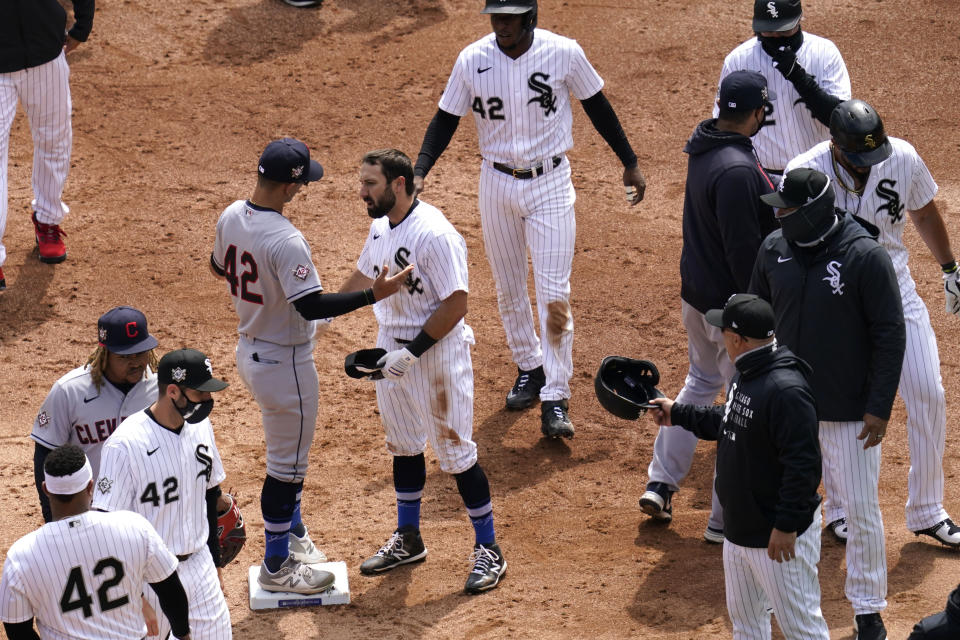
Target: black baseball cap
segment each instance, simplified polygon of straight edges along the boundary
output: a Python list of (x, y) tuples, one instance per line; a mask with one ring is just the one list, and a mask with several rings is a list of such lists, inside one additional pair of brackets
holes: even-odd
[(791, 170), (783, 177), (776, 192), (760, 196), (761, 201), (775, 208), (780, 209), (796, 208), (808, 204), (823, 194), (829, 183), (829, 178), (823, 173), (812, 168), (802, 167)]
[(727, 301), (723, 309), (710, 309), (705, 315), (707, 322), (714, 326), (724, 329), (729, 329), (742, 336), (757, 339), (765, 339), (774, 335), (775, 316), (770, 304), (758, 296), (751, 294), (739, 293), (731, 296)]
[(538, 7), (536, 0), (486, 0), (484, 9), (480, 12), (483, 14), (506, 14), (521, 15), (534, 10)]
[(766, 78), (760, 73), (756, 71), (739, 70), (731, 73), (724, 78), (720, 86), (718, 102), (721, 109), (733, 111), (748, 111), (760, 108), (768, 102), (776, 99), (776, 93), (767, 87)]
[(283, 183), (306, 183), (320, 179), (324, 173), (322, 166), (316, 160), (311, 160), (309, 150), (303, 142), (292, 138), (284, 138), (269, 143), (261, 154), (258, 165), (258, 173), (268, 179)]
[(101, 316), (98, 321), (98, 344), (112, 353), (119, 355), (125, 355), (139, 353), (150, 350), (159, 346), (156, 338), (149, 334), (147, 322), (145, 315), (137, 309), (127, 306), (120, 306), (112, 309)]
[(228, 383), (213, 377), (212, 366), (209, 359), (202, 353), (193, 349), (182, 349), (169, 352), (160, 359), (158, 367), (158, 381), (159, 385), (174, 384), (199, 391), (221, 391), (227, 387)]
[(801, 0), (754, 0), (754, 14), (752, 26), (754, 33), (788, 31), (794, 28), (799, 22), (802, 16)]

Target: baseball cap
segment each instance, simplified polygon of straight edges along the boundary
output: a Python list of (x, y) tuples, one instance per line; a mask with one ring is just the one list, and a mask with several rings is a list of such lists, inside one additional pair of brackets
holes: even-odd
[(738, 293), (731, 296), (727, 301), (723, 309), (710, 309), (705, 315), (707, 322), (714, 326), (724, 329), (729, 329), (745, 337), (757, 339), (770, 338), (774, 333), (775, 319), (773, 309), (768, 302), (753, 294)]
[(775, 208), (780, 209), (796, 208), (808, 204), (822, 195), (829, 184), (829, 178), (821, 172), (811, 168), (803, 167), (791, 170), (783, 177), (776, 192), (760, 196), (761, 201)]
[(311, 160), (309, 150), (303, 142), (292, 138), (284, 138), (269, 143), (261, 154), (258, 165), (258, 173), (268, 179), (283, 183), (305, 183), (318, 180), (322, 177), (324, 172), (322, 167), (316, 160)]
[(147, 351), (158, 346), (157, 338), (149, 334), (147, 322), (145, 315), (137, 309), (127, 306), (120, 306), (112, 309), (101, 316), (98, 321), (98, 344), (112, 353), (119, 355), (126, 355)]
[(757, 33), (766, 32), (788, 31), (794, 28), (799, 22), (802, 16), (801, 0), (755, 0), (754, 4), (753, 31)]
[(531, 11), (537, 8), (537, 4), (536, 0), (486, 0), (484, 9), (480, 12), (483, 14), (509, 14), (520, 15)]
[(202, 353), (193, 349), (182, 349), (169, 352), (160, 359), (158, 367), (158, 381), (159, 385), (175, 384), (199, 391), (221, 391), (227, 387), (228, 383), (213, 377), (212, 366), (209, 359)]
[(766, 78), (757, 71), (739, 70), (731, 73), (725, 77), (721, 83), (718, 100), (721, 109), (736, 111), (748, 111), (762, 107), (765, 103), (777, 99), (774, 91), (768, 88)]

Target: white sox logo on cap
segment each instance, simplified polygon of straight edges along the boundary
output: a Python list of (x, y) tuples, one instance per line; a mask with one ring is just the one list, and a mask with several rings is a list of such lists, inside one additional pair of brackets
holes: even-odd
[(778, 18), (779, 14), (776, 8), (775, 2), (772, 0), (766, 4), (767, 8), (771, 18)]
[(207, 357), (204, 361), (205, 366), (210, 376), (213, 377), (213, 373), (211, 361)]
[(187, 375), (186, 368), (176, 367), (172, 370), (171, 375), (172, 379), (177, 382), (181, 382), (185, 380)]

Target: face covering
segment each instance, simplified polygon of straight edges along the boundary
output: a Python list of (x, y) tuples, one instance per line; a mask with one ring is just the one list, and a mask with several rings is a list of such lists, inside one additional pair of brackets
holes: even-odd
[(789, 241), (804, 246), (818, 244), (832, 227), (836, 219), (834, 208), (835, 197), (832, 184), (828, 183), (824, 190), (816, 199), (793, 212), (778, 219), (782, 229), (783, 237)]
[(756, 34), (765, 52), (772, 57), (782, 46), (789, 46), (795, 54), (803, 43), (803, 34), (802, 30), (798, 30), (794, 35), (786, 37), (769, 37)]
[(195, 424), (200, 422), (209, 416), (212, 411), (215, 402), (212, 398), (206, 401), (194, 402), (187, 397), (185, 392), (181, 388), (181, 394), (185, 404), (182, 408), (174, 400), (174, 406), (178, 412), (185, 421), (191, 424)]

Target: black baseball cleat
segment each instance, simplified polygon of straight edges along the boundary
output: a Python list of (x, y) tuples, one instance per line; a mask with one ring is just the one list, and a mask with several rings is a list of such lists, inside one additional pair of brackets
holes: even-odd
[(854, 628), (857, 633), (855, 640), (887, 640), (887, 634), (885, 626), (879, 613), (872, 613), (868, 614), (855, 615)]
[(470, 558), (472, 568), (465, 585), (465, 593), (470, 594), (477, 594), (495, 588), (506, 571), (507, 564), (498, 545), (494, 543), (488, 545), (476, 544)]
[(672, 521), (672, 493), (667, 484), (659, 482), (651, 482), (647, 484), (646, 489), (639, 500), (639, 504), (642, 511), (656, 520), (667, 522)]
[(396, 530), (389, 540), (378, 550), (376, 554), (363, 562), (360, 567), (360, 572), (365, 575), (373, 575), (384, 572), (401, 565), (423, 561), (428, 553), (424, 545), (419, 531), (412, 527), (403, 527)]
[(6, 289), (6, 283), (2, 268), (0, 268), (0, 291), (2, 291)]
[(545, 375), (542, 366), (532, 370), (525, 371), (518, 368), (518, 375), (512, 388), (506, 398), (506, 409), (511, 410), (523, 410), (533, 405), (539, 398), (540, 391), (545, 384)]
[(574, 435), (574, 428), (567, 415), (568, 407), (568, 401), (565, 399), (554, 401), (543, 401), (541, 404), (541, 429), (544, 436), (550, 438), (566, 438), (571, 439)]
[(944, 545), (953, 548), (960, 548), (960, 527), (954, 524), (950, 518), (947, 518), (931, 527), (913, 532), (917, 536), (924, 535), (932, 537)]

